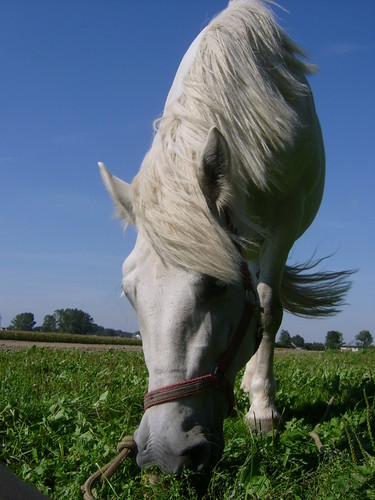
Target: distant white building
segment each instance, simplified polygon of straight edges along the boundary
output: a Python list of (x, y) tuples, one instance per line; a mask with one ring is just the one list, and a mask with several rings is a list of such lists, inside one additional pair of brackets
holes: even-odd
[(342, 345), (340, 349), (342, 353), (343, 352), (349, 351), (354, 352), (359, 352), (360, 348), (361, 350), (362, 348), (361, 346), (343, 345)]

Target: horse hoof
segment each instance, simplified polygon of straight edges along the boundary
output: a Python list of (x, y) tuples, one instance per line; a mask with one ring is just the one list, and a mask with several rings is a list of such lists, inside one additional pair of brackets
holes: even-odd
[(280, 417), (278, 413), (274, 414), (270, 417), (258, 418), (258, 420), (254, 414), (250, 415), (250, 411), (246, 416), (246, 421), (250, 428), (253, 433), (265, 435), (276, 430), (280, 423)]

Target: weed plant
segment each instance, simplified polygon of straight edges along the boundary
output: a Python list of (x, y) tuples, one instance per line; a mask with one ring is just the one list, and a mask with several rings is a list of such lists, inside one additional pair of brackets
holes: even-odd
[[(243, 421), (248, 408), (248, 397), (239, 390), (240, 375), (236, 383), (237, 407), (233, 415), (225, 421), (226, 444), (223, 456), (210, 478), (204, 477), (184, 471), (180, 476), (162, 474), (158, 470), (140, 471), (132, 459), (127, 459), (115, 475), (96, 491), (97, 498), (108, 499), (278, 499), (375, 499), (375, 382), (374, 377), (375, 349), (358, 353), (302, 353), (276, 354), (275, 371), (278, 382), (277, 400), (279, 409), (283, 411), (283, 425), (268, 436), (252, 435)], [(81, 499), (80, 487), (90, 475), (116, 455), (116, 444), (125, 436), (134, 432), (140, 421), (143, 409), (143, 396), (147, 387), (147, 374), (141, 353), (108, 351), (104, 353), (34, 349), (0, 352), (0, 461), (25, 481), (33, 484), (52, 499)], [(323, 446), (319, 452), (310, 432), (317, 434)], [(330, 413), (321, 421), (332, 395), (334, 399)]]

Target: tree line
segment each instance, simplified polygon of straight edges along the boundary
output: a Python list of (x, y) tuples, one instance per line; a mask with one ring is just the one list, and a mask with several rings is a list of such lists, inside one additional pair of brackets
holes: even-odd
[[(344, 345), (343, 334), (338, 331), (329, 331), (326, 336), (325, 343), (305, 343), (304, 338), (298, 335), (292, 337), (287, 330), (281, 330), (277, 344), (280, 347), (288, 347), (301, 348), (311, 350), (339, 349)], [(349, 345), (354, 345), (360, 347), (370, 347), (373, 342), (373, 338), (371, 334), (368, 330), (363, 330), (355, 336), (355, 344), (354, 341)]]
[[(87, 313), (80, 309), (56, 309), (53, 314), (45, 316), (41, 327), (35, 327), (36, 323), (34, 319), (34, 314), (29, 312), (19, 314), (13, 318), (8, 328), (12, 330), (52, 332), (79, 334), (90, 334), (106, 336), (116, 336), (131, 337), (136, 334), (102, 327), (94, 323), (93, 318)], [(276, 346), (290, 348), (300, 348), (311, 350), (339, 349), (344, 345), (343, 334), (337, 331), (329, 331), (326, 336), (325, 343), (306, 343), (303, 337), (299, 335), (291, 336), (287, 330), (281, 330)], [(355, 345), (361, 347), (367, 347), (371, 346), (373, 342), (373, 338), (371, 334), (368, 330), (363, 330), (355, 336)]]
[(9, 330), (50, 332), (80, 334), (84, 335), (89, 334), (93, 335), (131, 337), (135, 334), (118, 330), (105, 328), (96, 324), (91, 316), (82, 310), (68, 308), (55, 310), (53, 314), (46, 315), (41, 326), (35, 326), (36, 324), (33, 313), (29, 312), (20, 313), (13, 318), (8, 328)]

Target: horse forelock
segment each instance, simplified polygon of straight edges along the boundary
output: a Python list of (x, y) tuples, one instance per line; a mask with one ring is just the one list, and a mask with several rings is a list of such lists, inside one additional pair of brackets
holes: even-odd
[(225, 136), (231, 152), (231, 180), (225, 206), (235, 213), (245, 210), (238, 202), (254, 190), (265, 192), (282, 192), (284, 188), (284, 164), (278, 160), (280, 152), (292, 146), (299, 127), (299, 117), (290, 103), (310, 91), (303, 76), (312, 68), (297, 57), (303, 52), (290, 41), (276, 23), (272, 13), (263, 3), (256, 0), (237, 0), (211, 22), (201, 41), (193, 63), (184, 79), (182, 94), (166, 106), (163, 116), (157, 123), (158, 127), (151, 149), (145, 158), (139, 173), (133, 182), (135, 211), (138, 229), (143, 232), (158, 255), (165, 261), (230, 282), (239, 279), (239, 256), (232, 242), (233, 236), (218, 222), (223, 206), (218, 206), (216, 215), (210, 211), (197, 179), (197, 169), (209, 129), (215, 125)]

